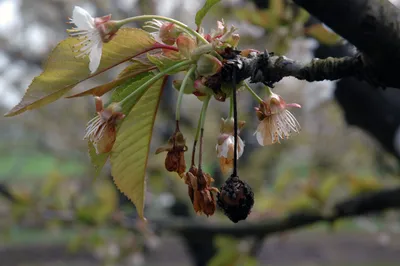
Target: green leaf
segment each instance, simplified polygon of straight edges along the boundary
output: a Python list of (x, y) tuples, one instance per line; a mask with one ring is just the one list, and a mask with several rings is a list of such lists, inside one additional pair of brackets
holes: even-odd
[(195, 22), (198, 28), (200, 28), (201, 23), (205, 16), (212, 7), (219, 2), (221, 1), (219, 0), (206, 0), (205, 4), (203, 6), (196, 14), (195, 18)]
[[(136, 92), (139, 87), (150, 79), (154, 77), (154, 73), (142, 73), (129, 82), (126, 83), (118, 87), (117, 87), (112, 96), (111, 102), (119, 102), (125, 98), (129, 95), (134, 92)], [(121, 112), (127, 115), (129, 114), (131, 110), (138, 101), (143, 95), (146, 92), (144, 91), (140, 93), (135, 93), (135, 97), (130, 97), (129, 100), (124, 102), (121, 107), (122, 108)], [(125, 119), (121, 121), (123, 124), (126, 119)]]
[(134, 61), (133, 64), (124, 69), (118, 76), (116, 79), (110, 82), (93, 88), (89, 90), (66, 97), (67, 98), (72, 98), (85, 96), (90, 95), (97, 96), (101, 96), (110, 91), (116, 87), (123, 84), (129, 80), (142, 73), (151, 71), (156, 68), (154, 65), (150, 64), (143, 63), (142, 61)]
[[(111, 102), (118, 102), (125, 98), (128, 95), (134, 91), (138, 88), (148, 80), (155, 75), (151, 73), (142, 73), (129, 80), (123, 84), (117, 87), (115, 91), (112, 96)], [(91, 162), (95, 169), (95, 174), (98, 175), (106, 163), (110, 153), (97, 154), (94, 145), (88, 140), (88, 149)], [(121, 112), (127, 116), (133, 107), (143, 94), (143, 93), (135, 95), (137, 97), (132, 97), (129, 101), (123, 104)], [(123, 119), (122, 122), (117, 127), (117, 131), (124, 121)]]
[(55, 47), (45, 65), (43, 73), (34, 79), (20, 102), (4, 116), (13, 116), (29, 110), (43, 106), (52, 102), (58, 99), (79, 83), (87, 79), (97, 75), (140, 54), (145, 52), (151, 48), (156, 42), (149, 33), (139, 29), (125, 28), (119, 30), (116, 36), (111, 42), (104, 44), (102, 54), (101, 62), (98, 71), (91, 75), (88, 66), (89, 60), (87, 57), (83, 58), (76, 58), (77, 54), (73, 52), (73, 46), (79, 43), (81, 40), (71, 37), (62, 41)]
[[(169, 68), (178, 63), (185, 61), (185, 59), (180, 57), (179, 54), (174, 54), (170, 56), (166, 56), (161, 54), (156, 54), (150, 55), (152, 54), (147, 54), (147, 57), (150, 62), (157, 66), (157, 68), (161, 71), (165, 70)], [(171, 72), (167, 73), (168, 75), (172, 75), (184, 70), (187, 69), (187, 66), (183, 66), (182, 68)]]
[(110, 153), (106, 153), (98, 154), (97, 155), (96, 150), (92, 142), (90, 141), (88, 141), (88, 148), (89, 156), (91, 160), (91, 162), (94, 167), (95, 171), (95, 174), (97, 177), (107, 161), (108, 157), (109, 157)]
[(284, 11), (284, 2), (281, 0), (270, 0), (270, 4), (268, 9), (264, 9), (250, 10), (248, 8), (238, 9), (234, 11), (236, 16), (253, 24), (264, 28), (265, 29), (272, 30), (281, 24), (281, 18)]
[(117, 79), (121, 79), (129, 76), (129, 77), (133, 74), (138, 74), (146, 72), (148, 72), (150, 68), (155, 68), (155, 67), (150, 61), (146, 60), (132, 60), (132, 64), (127, 67), (118, 74)]
[(117, 137), (111, 153), (112, 174), (116, 185), (122, 193), (126, 195), (135, 205), (140, 217), (144, 218), (145, 186), (145, 178), (146, 168), (154, 122), (162, 90), (166, 78), (159, 80), (155, 83), (140, 97), (135, 105), (123, 122), (117, 133)]
[(341, 39), (341, 37), (335, 33), (326, 28), (323, 24), (315, 24), (311, 26), (306, 28), (305, 29), (305, 33), (310, 36), (314, 38), (320, 42), (327, 45), (333, 45), (338, 43)]

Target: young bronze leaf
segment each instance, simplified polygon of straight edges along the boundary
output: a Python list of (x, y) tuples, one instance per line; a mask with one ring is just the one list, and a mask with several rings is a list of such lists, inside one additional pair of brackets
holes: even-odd
[(89, 90), (66, 97), (67, 98), (72, 98), (85, 96), (90, 95), (97, 96), (101, 96), (110, 91), (114, 88), (123, 84), (129, 80), (142, 73), (151, 71), (157, 68), (150, 64), (145, 64), (140, 61), (134, 61), (133, 64), (124, 69), (118, 76), (115, 80), (105, 84), (97, 86)]
[(154, 122), (161, 94), (165, 79), (161, 79), (152, 85), (137, 102), (132, 109), (129, 114), (124, 120), (118, 131), (116, 140), (114, 144), (110, 159), (112, 168), (112, 175), (116, 185), (135, 205), (140, 217), (144, 218), (145, 186), (145, 178), (146, 168)]
[(97, 72), (91, 75), (88, 66), (89, 62), (87, 57), (83, 58), (76, 58), (77, 53), (73, 53), (73, 46), (81, 41), (76, 38), (71, 37), (62, 41), (55, 47), (45, 65), (43, 73), (34, 79), (20, 102), (4, 116), (13, 116), (29, 110), (37, 108), (50, 103), (60, 98), (78, 83), (101, 73), (123, 62), (127, 61), (133, 57), (146, 51), (154, 45), (155, 41), (148, 32), (138, 29), (124, 28), (119, 30), (116, 36), (111, 42), (104, 44), (101, 61), (100, 65)]
[(212, 7), (219, 2), (221, 1), (219, 0), (206, 0), (205, 4), (203, 6), (196, 14), (195, 19), (195, 23), (199, 29), (202, 22), (202, 21), (205, 16)]

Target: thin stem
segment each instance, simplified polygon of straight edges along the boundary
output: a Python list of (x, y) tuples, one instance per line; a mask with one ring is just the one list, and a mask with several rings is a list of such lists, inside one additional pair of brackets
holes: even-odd
[(244, 85), (245, 87), (258, 102), (262, 102), (263, 101), (262, 98), (259, 97), (251, 88), (247, 83), (248, 82), (244, 82)]
[(200, 140), (199, 157), (199, 165), (198, 169), (200, 170), (198, 172), (201, 176), (202, 166), (202, 162), (203, 146), (203, 142), (204, 128), (201, 128), (200, 133)]
[[(193, 167), (195, 164), (195, 155), (196, 147), (198, 140), (200, 132), (201, 126), (201, 114), (198, 120), (198, 123), (196, 131), (196, 133), (193, 145), (192, 154), (192, 161), (191, 163)], [(204, 109), (204, 105), (203, 103), (203, 107)]]
[(266, 88), (266, 90), (267, 96), (271, 96), (273, 93), (269, 86), (265, 86)]
[(198, 123), (197, 131), (195, 137), (195, 141), (197, 141), (199, 139), (200, 129), (203, 127), (205, 118), (205, 114), (207, 110), (209, 101), (211, 97), (212, 96), (206, 96), (208, 97), (204, 100), (203, 105), (201, 111), (200, 117)]
[(236, 85), (236, 68), (233, 68), (232, 75), (232, 91), (233, 91), (232, 95), (233, 101), (233, 106), (234, 126), (234, 152), (233, 171), (231, 177), (237, 177), (237, 159), (238, 154), (237, 150), (238, 146), (238, 124), (237, 105)]
[(200, 128), (199, 126), (196, 134), (195, 141), (197, 142), (199, 131), (199, 127), (200, 129), (200, 140), (199, 159), (199, 173), (202, 167), (202, 159), (203, 139), (204, 127), (207, 110), (211, 96), (207, 96), (207, 97), (204, 102), (203, 105), (201, 112), (200, 120), (199, 122)]
[(204, 43), (207, 44), (208, 42), (203, 36), (183, 23), (174, 19), (162, 16), (154, 15), (141, 15), (143, 16), (138, 16), (124, 19), (119, 21), (117, 21), (117, 25), (120, 27), (125, 24), (136, 21), (145, 20), (150, 20), (155, 19), (167, 21), (171, 22), (179, 26), (188, 33), (195, 36)]
[(233, 94), (236, 92), (232, 91), (232, 93), (230, 97), (230, 107), (229, 118), (233, 118), (233, 111), (234, 107), (233, 98)]
[(191, 166), (195, 166), (195, 155), (197, 143), (197, 140), (194, 140), (192, 151)]
[(180, 119), (180, 112), (184, 90), (188, 81), (189, 78), (195, 70), (196, 69), (196, 65), (193, 65), (189, 70), (185, 76), (182, 82), (179, 93), (176, 108), (176, 120), (179, 121)]
[(171, 67), (160, 72), (152, 78), (147, 81), (134, 91), (118, 103), (121, 105), (122, 105), (127, 102), (130, 98), (134, 97), (137, 93), (140, 93), (146, 90), (147, 89), (154, 83), (161, 78), (162, 78), (170, 72), (179, 69), (184, 66), (194, 63), (194, 61), (185, 61), (174, 65)]

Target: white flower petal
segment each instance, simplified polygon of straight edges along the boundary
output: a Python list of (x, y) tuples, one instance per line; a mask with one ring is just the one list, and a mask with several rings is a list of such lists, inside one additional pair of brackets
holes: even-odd
[(163, 43), (161, 38), (159, 36), (159, 31), (151, 33), (150, 33), (156, 42), (161, 43)]
[(89, 56), (90, 61), (89, 68), (92, 75), (97, 70), (100, 64), (101, 57), (102, 53), (102, 46), (103, 44), (101, 40), (99, 41), (96, 42), (98, 43), (94, 43), (91, 49)]
[(261, 131), (256, 131), (256, 136), (258, 143), (262, 146), (264, 146), (264, 140), (263, 135)]
[(231, 136), (227, 138), (226, 138), (222, 145), (220, 145), (220, 147), (218, 157), (221, 157), (228, 158), (229, 148), (230, 145), (232, 145)]
[(72, 17), (71, 21), (77, 26), (78, 30), (90, 30), (95, 28), (94, 18), (85, 10), (82, 8), (78, 6), (75, 6), (74, 8)]
[(245, 147), (244, 143), (240, 137), (238, 135), (238, 153), (237, 158), (239, 159), (242, 155), (244, 151), (244, 145)]

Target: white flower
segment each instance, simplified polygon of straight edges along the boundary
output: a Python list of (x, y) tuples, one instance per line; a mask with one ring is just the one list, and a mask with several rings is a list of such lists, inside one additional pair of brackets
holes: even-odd
[(68, 30), (70, 36), (77, 37), (84, 40), (73, 47), (79, 52), (77, 58), (88, 55), (90, 60), (89, 67), (91, 73), (95, 73), (99, 66), (102, 54), (103, 43), (110, 41), (115, 34), (118, 28), (114, 22), (110, 21), (111, 15), (103, 16), (105, 17), (93, 18), (86, 10), (75, 5), (70, 23), (76, 24), (76, 28)]
[[(217, 153), (217, 157), (219, 158), (220, 166), (222, 173), (225, 174), (233, 168), (234, 154), (234, 136), (233, 123), (233, 119), (225, 119), (227, 120), (222, 119), (221, 126), (221, 133), (217, 141), (216, 149)], [(244, 151), (244, 143), (240, 137), (238, 136), (237, 142), (238, 140), (237, 153), (237, 160), (241, 157)], [(239, 121), (238, 126), (239, 131), (244, 125), (244, 121)]]
[(260, 103), (260, 107), (256, 108), (256, 112), (260, 122), (255, 133), (258, 143), (263, 146), (273, 144), (277, 142), (280, 143), (280, 139), (286, 139), (290, 137), (293, 132), (298, 133), (301, 129), (298, 122), (291, 112), (286, 109), (289, 107), (294, 107), (298, 108), (302, 107), (298, 104), (293, 103), (291, 104), (286, 104), (285, 102), (279, 95), (272, 93), (267, 100)]
[[(232, 135), (222, 134), (219, 140), (216, 148), (217, 152), (217, 157), (223, 157), (229, 159), (233, 159), (234, 155), (234, 136)], [(238, 160), (242, 155), (244, 150), (244, 143), (240, 137), (238, 135), (238, 141), (237, 156)]]

